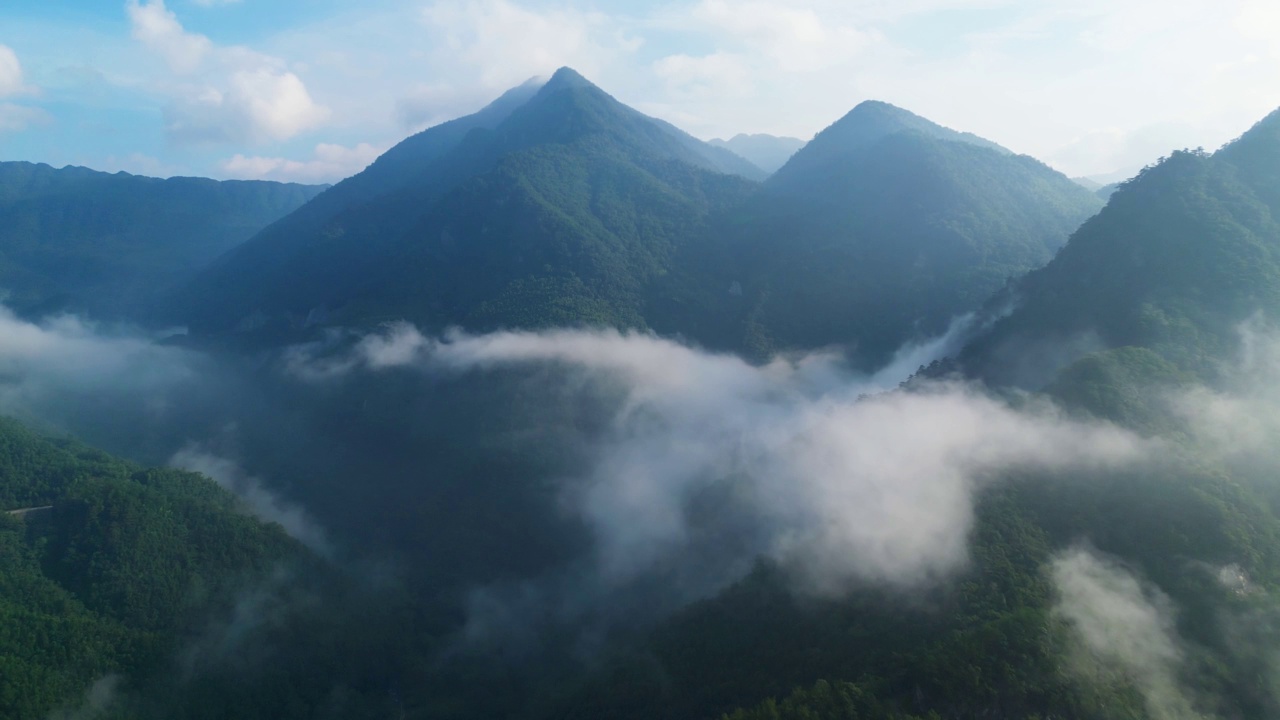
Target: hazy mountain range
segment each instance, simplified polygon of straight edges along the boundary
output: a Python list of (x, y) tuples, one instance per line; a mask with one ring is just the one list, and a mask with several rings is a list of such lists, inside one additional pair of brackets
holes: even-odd
[[(474, 330), (594, 325), (658, 330), (722, 348), (758, 354), (845, 343), (873, 364), (907, 340), (940, 332), (952, 317), (975, 309), (1009, 278), (1046, 262), (1076, 226), (1100, 207), (1102, 201), (1040, 163), (885, 104), (865, 103), (824, 131), (760, 186), (754, 166), (626, 107), (567, 68), (538, 89), (519, 87), (476, 115), (454, 122), (476, 126), (461, 137), (450, 123), (405, 140), (367, 170), (330, 190), (218, 261), (173, 306), (190, 310), (171, 319), (203, 332), (287, 333), (315, 324), (365, 325), (399, 317), (433, 330), (458, 325)], [(427, 168), (414, 177), (395, 170), (413, 161)], [(917, 204), (923, 187), (936, 202)]]
[(141, 315), (148, 304), (186, 282), (221, 255), (240, 244), (267, 225), (293, 212), (321, 191), (322, 187), (243, 181), (218, 182), (199, 178), (154, 179), (121, 173), (110, 174), (72, 167), (56, 170), (46, 165), (10, 162), (0, 164), (0, 212), (6, 220), (0, 228), (0, 284), (8, 293), (7, 306), (38, 315), (67, 310), (114, 318)]

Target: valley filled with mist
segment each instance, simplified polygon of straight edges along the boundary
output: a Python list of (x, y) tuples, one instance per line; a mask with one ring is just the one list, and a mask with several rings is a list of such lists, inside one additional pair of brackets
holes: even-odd
[(859, 101), (808, 141), (756, 133), (705, 142), (620, 100), (567, 66), (509, 89), (478, 111), (425, 127), (333, 185), (148, 176), (0, 161), (0, 717), (18, 720), (172, 718), (592, 718), (698, 720), (1267, 719), (1280, 713), (1280, 109), (1217, 150), (1172, 148), (1116, 187), (1076, 181), (1035, 158), (880, 100)]

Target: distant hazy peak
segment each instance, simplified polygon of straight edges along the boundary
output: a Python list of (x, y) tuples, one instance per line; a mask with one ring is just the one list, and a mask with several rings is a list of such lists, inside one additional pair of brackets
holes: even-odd
[(1011, 151), (971, 133), (964, 133), (947, 128), (906, 110), (882, 101), (870, 100), (860, 103), (834, 123), (820, 132), (807, 144), (793, 155), (768, 181), (776, 187), (792, 184), (796, 179), (818, 177), (824, 170), (847, 163), (850, 156), (891, 137), (914, 135), (941, 141), (961, 143), (996, 151), (1004, 155), (1014, 155)]
[(711, 143), (723, 145), (751, 141), (773, 141), (794, 142), (803, 145), (804, 141), (798, 138), (787, 136), (780, 136), (764, 133), (738, 133), (728, 140), (717, 138), (710, 140)]
[(804, 146), (805, 142), (797, 138), (776, 136), (768, 134), (737, 134), (728, 140), (712, 139), (709, 144), (726, 149), (749, 161), (769, 173), (776, 171), (797, 151)]
[(868, 100), (860, 103), (823, 133), (830, 131), (845, 132), (862, 137), (865, 142), (873, 142), (881, 137), (901, 131), (914, 131), (940, 139), (964, 142), (997, 150), (1008, 155), (1013, 153), (998, 144), (967, 132), (955, 131), (914, 113), (886, 102), (875, 100)]

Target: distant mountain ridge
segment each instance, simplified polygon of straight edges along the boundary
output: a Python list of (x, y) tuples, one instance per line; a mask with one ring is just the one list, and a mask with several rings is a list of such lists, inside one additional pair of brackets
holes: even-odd
[(768, 173), (774, 172), (789, 160), (806, 142), (797, 138), (775, 136), (767, 134), (738, 134), (727, 140), (717, 138), (707, 141), (712, 145), (725, 148), (746, 159)]
[(24, 313), (39, 314), (68, 310), (106, 318), (136, 316), (162, 292), (187, 281), (211, 261), (320, 193), (324, 187), (260, 181), (221, 181), (182, 177), (159, 179), (121, 173), (110, 174), (79, 167), (58, 168), (24, 162), (0, 162), (0, 289), (7, 293), (5, 303)]

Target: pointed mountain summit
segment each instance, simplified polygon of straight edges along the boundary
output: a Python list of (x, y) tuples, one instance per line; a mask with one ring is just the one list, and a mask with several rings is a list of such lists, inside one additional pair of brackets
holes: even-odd
[(913, 133), (937, 140), (967, 143), (1008, 155), (1013, 154), (1001, 146), (971, 133), (955, 131), (937, 124), (909, 111), (881, 101), (868, 100), (861, 103), (839, 120), (819, 133), (793, 156), (770, 180), (775, 186), (785, 186), (789, 182), (809, 179), (823, 167), (845, 164), (857, 152), (886, 138), (901, 133)]
[(530, 143), (551, 142), (568, 143), (590, 134), (603, 135), (635, 152), (661, 157), (671, 157), (699, 167), (758, 180), (765, 176), (760, 169), (733, 153), (703, 142), (665, 122), (645, 115), (623, 104), (567, 66), (557, 71), (528, 103), (515, 113), (518, 117), (512, 124), (521, 133), (530, 133), (521, 140)]
[(1212, 156), (1200, 151), (1178, 151), (1119, 187), (1105, 209), (1079, 229), (1051, 263), (1019, 280), (1001, 302), (1016, 302), (1015, 310), (968, 346), (958, 359), (961, 370), (996, 383), (1038, 387), (1055, 380), (1060, 370), (1092, 351), (1106, 351), (1131, 346), (1144, 349), (1146, 358), (1209, 379), (1240, 344), (1239, 325), (1254, 316), (1274, 322), (1280, 314), (1280, 112), (1276, 112)]
[(1102, 207), (1101, 199), (1033, 158), (1015, 155), (988, 140), (948, 129), (886, 103), (864, 102), (817, 136), (768, 179), (753, 200), (726, 220), (719, 233), (724, 242), (703, 260), (724, 286), (742, 289), (736, 309), (726, 301), (720, 303), (721, 325), (736, 323), (741, 342), (762, 352), (843, 344), (866, 369), (882, 366), (903, 343), (942, 333), (954, 317), (975, 310), (1010, 278), (1045, 264), (1079, 224)]
[(763, 173), (743, 159), (627, 107), (571, 69), (562, 68), (544, 83), (521, 85), (476, 114), (433, 127), (398, 144), (363, 172), (345, 181), (221, 259), (177, 298), (178, 318), (199, 331), (263, 330), (271, 334), (329, 322), (360, 324), (401, 316), (427, 326), (509, 327), (588, 323), (644, 327), (645, 292), (651, 280), (664, 274), (673, 251), (704, 228), (709, 213), (746, 193)]

